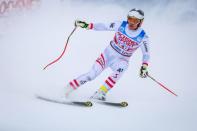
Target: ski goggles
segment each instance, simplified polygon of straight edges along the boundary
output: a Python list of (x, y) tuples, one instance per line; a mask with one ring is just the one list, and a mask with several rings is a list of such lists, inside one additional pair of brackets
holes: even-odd
[(127, 21), (128, 21), (129, 24), (136, 25), (140, 23), (141, 21), (141, 20), (134, 17), (128, 17)]

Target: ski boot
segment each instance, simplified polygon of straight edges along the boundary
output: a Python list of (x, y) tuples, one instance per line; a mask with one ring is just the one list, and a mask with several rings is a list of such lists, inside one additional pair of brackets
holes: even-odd
[(101, 101), (106, 101), (106, 93), (102, 91), (99, 90), (95, 92), (93, 96), (90, 97), (90, 99), (100, 100)]

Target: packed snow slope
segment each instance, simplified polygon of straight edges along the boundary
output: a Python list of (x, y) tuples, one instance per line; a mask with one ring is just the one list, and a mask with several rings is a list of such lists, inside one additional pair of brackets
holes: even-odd
[[(192, 131), (196, 131), (197, 111), (197, 92), (196, 85), (197, 63), (196, 59), (197, 53), (196, 35), (197, 31), (197, 19), (196, 2), (191, 0), (190, 2), (182, 1), (154, 1), (147, 2), (143, 1), (139, 2), (126, 0), (122, 1), (96, 1), (87, 1), (83, 0), (67, 1), (45, 1), (40, 4), (38, 8), (26, 12), (14, 14), (0, 18), (0, 82), (0, 131), (110, 131)], [(35, 94), (40, 94), (55, 97), (63, 94), (63, 87), (71, 80), (79, 75), (88, 71), (96, 59), (109, 43), (109, 41), (113, 38), (114, 32), (93, 31), (81, 29), (77, 29), (70, 39), (66, 53), (60, 61), (50, 67), (46, 70), (42, 70), (44, 66), (59, 56), (65, 44), (67, 38), (74, 27), (74, 22), (77, 18), (89, 22), (110, 22), (118, 20), (125, 20), (127, 13), (130, 9), (135, 7), (140, 8), (145, 11), (145, 18), (143, 27), (150, 37), (150, 46), (151, 56), (149, 68), (149, 73), (169, 88), (177, 93), (178, 97), (174, 96), (162, 88), (150, 79), (143, 79), (139, 77), (139, 71), (141, 64), (142, 55), (140, 50), (136, 51), (130, 61), (130, 65), (127, 71), (114, 88), (109, 93), (107, 97), (111, 100), (126, 100), (130, 105), (126, 108), (117, 108), (96, 104), (91, 108), (87, 108), (50, 103), (39, 100), (35, 98)], [(76, 99), (88, 98), (95, 92), (111, 72), (109, 68), (99, 76), (99, 77), (83, 86), (73, 93), (72, 97)]]

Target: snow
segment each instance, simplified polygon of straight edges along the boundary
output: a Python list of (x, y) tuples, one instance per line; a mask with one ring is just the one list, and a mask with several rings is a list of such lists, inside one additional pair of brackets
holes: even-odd
[[(197, 31), (197, 13), (195, 9), (195, 1), (186, 2), (182, 1), (165, 4), (156, 4), (154, 8), (149, 9), (150, 5), (145, 3), (141, 5), (137, 2), (131, 6), (125, 6), (114, 4), (109, 2), (105, 5), (98, 2), (87, 2), (86, 4), (81, 1), (76, 2), (66, 1), (61, 2), (54, 1), (50, 3), (44, 0), (38, 9), (22, 14), (13, 15), (9, 17), (0, 18), (0, 27), (2, 27), (0, 33), (0, 102), (0, 131), (60, 131), (106, 131), (110, 130), (117, 131), (121, 130), (126, 131), (183, 131), (187, 130), (192, 131), (196, 131), (197, 111), (196, 99), (197, 101), (196, 76), (197, 72), (196, 52), (197, 47), (195, 38)], [(59, 62), (43, 71), (42, 68), (60, 55), (66, 40), (73, 28), (73, 23), (75, 19), (84, 19), (90, 22), (110, 22), (119, 19), (124, 19), (128, 11), (132, 7), (136, 7), (144, 9), (146, 15), (143, 27), (150, 36), (151, 44), (151, 58), (149, 72), (158, 80), (178, 94), (178, 97), (173, 96), (150, 79), (141, 79), (138, 75), (142, 57), (140, 49), (135, 53), (131, 59), (129, 68), (113, 90), (108, 93), (108, 99), (113, 100), (126, 100), (130, 105), (126, 108), (118, 108), (97, 104), (91, 108), (71, 106), (51, 103), (39, 100), (35, 98), (35, 94), (42, 94), (52, 96), (60, 96), (63, 92), (63, 88), (68, 81), (89, 70), (94, 61), (109, 43), (113, 36), (114, 32), (102, 32), (88, 31), (78, 28), (71, 38), (65, 55)], [(97, 90), (111, 71), (108, 69), (95, 80), (85, 85), (72, 94), (73, 98), (80, 99), (89, 97)], [(103, 6), (97, 7), (98, 3)], [(191, 11), (193, 16), (188, 15)], [(192, 21), (189, 20), (192, 16)]]

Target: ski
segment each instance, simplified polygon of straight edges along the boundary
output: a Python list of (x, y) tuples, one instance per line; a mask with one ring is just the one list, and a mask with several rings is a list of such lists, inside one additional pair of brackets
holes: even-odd
[(128, 105), (129, 104), (125, 101), (119, 102), (115, 102), (105, 101), (97, 100), (99, 101), (94, 101), (97, 103), (110, 106), (121, 107), (127, 107)]
[(42, 96), (36, 95), (36, 98), (44, 101), (55, 103), (69, 105), (74, 105), (78, 106), (91, 107), (93, 106), (93, 103), (90, 101), (75, 101), (71, 100), (67, 101), (59, 99), (54, 99)]
[(69, 100), (65, 100), (59, 99), (46, 97), (44, 96), (36, 95), (36, 98), (44, 101), (55, 103), (67, 105), (83, 106), (86, 107), (92, 107), (94, 102), (100, 104), (109, 106), (120, 107), (127, 107), (128, 105), (128, 103), (126, 101), (118, 102), (105, 101), (99, 100), (83, 101), (71, 100), (67, 99)]

